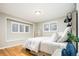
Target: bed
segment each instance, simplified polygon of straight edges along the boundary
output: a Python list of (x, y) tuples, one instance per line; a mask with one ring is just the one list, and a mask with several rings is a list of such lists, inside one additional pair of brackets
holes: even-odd
[(66, 48), (67, 42), (60, 43), (52, 42), (47, 42), (49, 41), (45, 42), (43, 41), (42, 43), (41, 41), (40, 47), (41, 45), (40, 50), (42, 52), (43, 52), (47, 53), (51, 55), (56, 55), (54, 56), (58, 55), (62, 55), (60, 54), (57, 53), (61, 53), (56, 51), (62, 51), (63, 48)]
[[(55, 51), (58, 51), (58, 49), (61, 49), (62, 50), (62, 48), (65, 48), (66, 47), (66, 43), (63, 42), (67, 40), (67, 33), (71, 31), (71, 28), (69, 27), (66, 28), (65, 31), (61, 33), (61, 32), (55, 32), (55, 33), (53, 33), (53, 35), (49, 37), (36, 37), (36, 38), (30, 38), (26, 40), (24, 44), (24, 48), (29, 49), (33, 54), (38, 54), (39, 55), (40, 54), (40, 55), (43, 55), (43, 53), (45, 54), (53, 55), (54, 54), (55, 55), (56, 52)], [(42, 52), (44, 52), (42, 53)], [(41, 53), (40, 53), (41, 52)]]
[(27, 39), (24, 45), (26, 45), (23, 47), (27, 47), (26, 48), (31, 50), (32, 51), (38, 52), (40, 47), (40, 43), (43, 41), (50, 41), (48, 39), (51, 37), (37, 37), (35, 38), (31, 38)]

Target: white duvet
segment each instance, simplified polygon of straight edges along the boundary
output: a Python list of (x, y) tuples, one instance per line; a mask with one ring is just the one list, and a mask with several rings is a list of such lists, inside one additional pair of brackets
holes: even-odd
[[(53, 54), (54, 53), (55, 56), (57, 52), (55, 52), (55, 49), (57, 51), (60, 51), (56, 49), (59, 49), (62, 50), (62, 48), (65, 48), (66, 47), (66, 43), (58, 43), (58, 42), (62, 42), (66, 40), (66, 35), (68, 32), (70, 28), (69, 27), (65, 29), (65, 31), (64, 32), (62, 32), (62, 34), (60, 34), (60, 32), (59, 33), (53, 33), (53, 35), (51, 37), (36, 37), (36, 38), (30, 38), (30, 39), (28, 39), (25, 41), (25, 44), (24, 44), (25, 45), (25, 48), (29, 49), (29, 50), (35, 51), (35, 52), (42, 51), (42, 52), (45, 52), (50, 54)], [(65, 34), (63, 35), (63, 33)], [(55, 53), (54, 53), (55, 52)]]
[(27, 39), (24, 45), (25, 45), (25, 48), (30, 49), (32, 51), (38, 52), (40, 47), (40, 43), (43, 41), (51, 41), (51, 38), (49, 37), (35, 37), (37, 38), (33, 38)]
[[(58, 52), (54, 53), (56, 51), (57, 49), (61, 49), (62, 51), (62, 48), (65, 48), (67, 44), (68, 43), (63, 42), (65, 43), (60, 43), (47, 41), (44, 42), (45, 41), (41, 42), (40, 47), (41, 45), (40, 50), (40, 51), (53, 55), (51, 54), (55, 53), (54, 54), (58, 53)], [(60, 51), (59, 53), (61, 53)]]

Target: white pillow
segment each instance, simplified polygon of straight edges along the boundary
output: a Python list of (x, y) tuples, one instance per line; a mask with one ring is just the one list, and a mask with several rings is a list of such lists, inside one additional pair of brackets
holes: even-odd
[(63, 42), (67, 40), (67, 33), (65, 31), (61, 37), (57, 42)]
[(64, 32), (58, 32), (59, 38), (61, 38), (61, 37), (63, 33)]
[(71, 31), (71, 27), (67, 27), (63, 33), (61, 37), (57, 42), (63, 42), (67, 40), (68, 38), (67, 34), (69, 34), (67, 33)]
[(51, 40), (52, 42), (56, 42), (59, 36), (57, 32), (53, 33), (53, 35), (51, 36)]
[(71, 27), (67, 27), (64, 32), (71, 32)]

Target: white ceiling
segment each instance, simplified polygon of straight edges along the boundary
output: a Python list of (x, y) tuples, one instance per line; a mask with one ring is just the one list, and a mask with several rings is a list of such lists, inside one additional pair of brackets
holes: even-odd
[[(22, 18), (26, 20), (28, 20), (32, 22), (39, 22), (53, 19), (59, 17), (65, 16), (67, 12), (69, 12), (73, 10), (74, 8), (74, 4), (72, 3), (6, 3), (4, 4), (0, 4), (0, 12), (3, 12), (7, 14)], [(41, 14), (40, 15), (36, 15), (35, 12), (36, 11), (40, 11)]]

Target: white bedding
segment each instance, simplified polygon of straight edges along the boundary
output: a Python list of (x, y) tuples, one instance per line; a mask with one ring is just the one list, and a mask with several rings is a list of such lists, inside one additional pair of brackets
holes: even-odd
[(27, 39), (24, 45), (26, 45), (24, 47), (33, 51), (38, 52), (40, 47), (40, 43), (43, 41), (50, 41), (51, 38), (49, 37), (35, 37), (37, 38), (33, 38)]
[(54, 42), (52, 41), (57, 41), (58, 37), (59, 39), (58, 33), (53, 33), (53, 35), (49, 37), (39, 37), (27, 39), (24, 45), (26, 45), (24, 47), (33, 51), (38, 52), (40, 48), (40, 43), (44, 41), (45, 43), (45, 41), (50, 42), (48, 41)]
[[(42, 52), (49, 53), (49, 54), (53, 54), (54, 53), (54, 56), (56, 52), (55, 51), (56, 51), (56, 49), (62, 49), (62, 48), (65, 48), (67, 43), (59, 43), (60, 41), (65, 41), (66, 39), (65, 38), (66, 36), (64, 35), (64, 36), (62, 36), (64, 32), (66, 34), (66, 32), (68, 32), (70, 28), (66, 28), (66, 30), (60, 35), (58, 35), (58, 33), (55, 33), (51, 37), (36, 37), (36, 38), (30, 38), (30, 39), (28, 39), (25, 41), (25, 44), (24, 44), (25, 46), (24, 47), (33, 51), (35, 51), (35, 52), (42, 51)], [(59, 37), (61, 37), (59, 38)], [(60, 34), (60, 33), (59, 34)], [(63, 37), (63, 38), (62, 37)], [(58, 50), (57, 50), (58, 51)], [(55, 53), (54, 53), (55, 52)]]
[[(57, 49), (61, 49), (66, 47), (67, 43), (60, 43), (52, 42), (48, 41), (50, 42), (46, 41), (42, 41), (44, 42), (41, 42), (40, 47), (41, 45), (40, 50), (41, 51), (52, 55)], [(60, 51), (60, 53), (61, 53), (61, 52)]]

